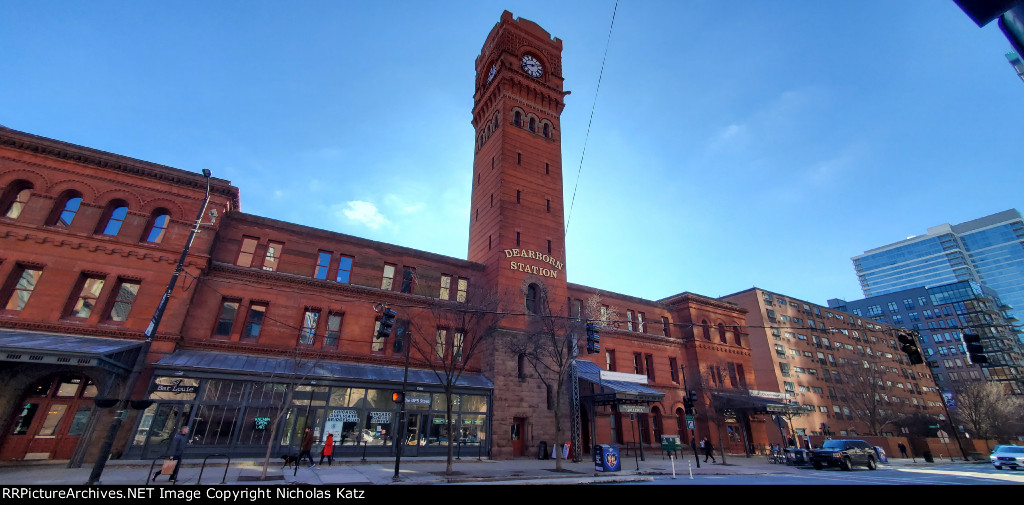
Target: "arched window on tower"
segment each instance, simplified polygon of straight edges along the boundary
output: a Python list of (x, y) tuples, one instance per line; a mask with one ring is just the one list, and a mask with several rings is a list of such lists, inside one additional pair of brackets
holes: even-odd
[(79, 209), (83, 199), (80, 193), (74, 190), (70, 190), (63, 193), (57, 201), (50, 218), (47, 222), (48, 225), (62, 227), (67, 227), (71, 224)]
[(0, 206), (3, 210), (5, 218), (17, 219), (20, 215), (31, 196), (33, 187), (31, 183), (22, 180), (18, 180), (9, 185), (7, 190), (0, 200)]
[(169, 223), (170, 213), (165, 209), (161, 208), (155, 210), (151, 216), (145, 232), (143, 236), (144, 241), (150, 243), (161, 243), (165, 235)]
[(530, 118), (529, 123), (529, 131), (534, 132), (536, 131), (536, 119), (532, 118)]
[(544, 137), (549, 137), (549, 125), (545, 122), (542, 126), (542, 133)]
[(516, 111), (514, 114), (513, 124), (518, 127), (522, 127), (522, 114), (520, 111)]
[(536, 314), (538, 309), (539, 295), (539, 287), (534, 283), (530, 283), (527, 288), (525, 300), (526, 309), (528, 314)]
[(718, 336), (721, 343), (727, 343), (726, 331), (723, 323), (718, 323), (717, 328), (718, 332)]
[(116, 236), (119, 232), (124, 220), (127, 216), (128, 208), (127, 203), (122, 200), (113, 200), (107, 206), (104, 212), (103, 219), (100, 220), (100, 224), (97, 228), (96, 233), (101, 233), (104, 235)]
[(738, 346), (742, 346), (742, 342), (740, 328), (739, 326), (734, 326), (733, 328), (735, 345), (736, 344)]
[(705, 340), (709, 341), (711, 340), (710, 329), (710, 325), (706, 320), (702, 320), (701, 325), (702, 335)]

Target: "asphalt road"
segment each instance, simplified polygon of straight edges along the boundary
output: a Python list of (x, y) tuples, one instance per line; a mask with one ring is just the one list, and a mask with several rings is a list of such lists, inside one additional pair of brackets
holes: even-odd
[(652, 481), (644, 483), (630, 483), (629, 485), (773, 485), (787, 486), (808, 485), (1007, 485), (1024, 485), (1024, 471), (1016, 470), (997, 470), (989, 465), (936, 465), (931, 467), (913, 468), (891, 468), (881, 467), (877, 472), (859, 468), (849, 472), (836, 469), (818, 471), (811, 469), (794, 474), (758, 475), (705, 475), (695, 476), (692, 480), (687, 476), (678, 476), (675, 480), (668, 476), (658, 476)]

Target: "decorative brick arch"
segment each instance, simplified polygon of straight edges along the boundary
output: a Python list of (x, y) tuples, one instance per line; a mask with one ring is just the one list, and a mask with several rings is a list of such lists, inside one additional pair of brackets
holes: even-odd
[(34, 192), (41, 192), (50, 186), (50, 183), (43, 174), (34, 170), (20, 168), (5, 172), (0, 172), (0, 187), (6, 188), (11, 184), (18, 181), (25, 181), (31, 184)]
[(81, 194), (83, 199), (83, 204), (95, 206), (103, 206), (96, 202), (97, 189), (93, 186), (81, 180), (71, 179), (65, 179), (54, 183), (43, 191), (40, 187), (40, 192), (52, 197), (56, 197), (69, 190), (74, 190)]
[(96, 195), (95, 205), (100, 206), (105, 206), (110, 202), (116, 200), (122, 200), (128, 205), (129, 210), (138, 212), (142, 206), (142, 199), (137, 193), (121, 188), (115, 188), (103, 192)]

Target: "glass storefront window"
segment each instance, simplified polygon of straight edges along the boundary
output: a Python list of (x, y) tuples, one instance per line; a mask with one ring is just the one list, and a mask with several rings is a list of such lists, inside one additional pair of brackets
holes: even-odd
[(460, 439), (463, 443), (470, 444), (478, 444), (486, 442), (485, 420), (487, 416), (481, 415), (463, 415), (461, 419), (460, 432)]
[(208, 405), (200, 405), (198, 414), (193, 420), (193, 428), (191, 434), (191, 443), (197, 445), (225, 445), (229, 443), (239, 414), (239, 408), (235, 407)]
[(301, 385), (296, 387), (293, 397), (293, 404), (297, 406), (326, 406), (329, 396), (327, 386), (319, 386)]
[(25, 404), (14, 425), (11, 435), (22, 435), (27, 433), (30, 426), (38, 409), (39, 404), (33, 403)]
[(81, 383), (81, 378), (75, 377), (62, 377), (57, 389), (55, 396), (62, 397), (75, 397)]
[(287, 385), (278, 383), (255, 383), (250, 396), (250, 404), (261, 405), (281, 405), (287, 393)]
[[(444, 393), (435, 393), (432, 399), (431, 410), (446, 412), (445, 401), (446, 397)], [(452, 412), (458, 412), (460, 407), (460, 394), (452, 394)]]
[(366, 418), (365, 427), (359, 435), (361, 442), (372, 446), (376, 445), (379, 446), (390, 445), (393, 437), (392, 426), (395, 415), (393, 411), (382, 411), (370, 410)]
[(370, 407), (377, 409), (395, 409), (395, 404), (392, 400), (392, 390), (371, 389), (367, 391), (367, 398)]
[(483, 413), (487, 412), (487, 396), (471, 395), (464, 395), (462, 402), (462, 412), (474, 412)]
[(68, 435), (79, 436), (84, 433), (85, 428), (92, 410), (87, 407), (78, 410), (73, 417), (71, 425), (68, 431)]
[(245, 415), (239, 428), (239, 438), (238, 443), (241, 445), (265, 445), (269, 442), (269, 438), (275, 418), (279, 411), (279, 408), (271, 407), (251, 407), (246, 409)]
[(50, 407), (45, 418), (42, 426), (38, 432), (37, 437), (45, 437), (54, 436), (59, 425), (67, 409), (67, 405), (63, 404), (55, 404)]
[(417, 392), (408, 392), (405, 397), (406, 406), (407, 410), (429, 410), (432, 403), (432, 397), (431, 393)]
[(245, 383), (240, 381), (211, 380), (206, 381), (206, 388), (202, 399), (205, 402), (223, 402), (225, 403), (242, 401), (242, 395)]

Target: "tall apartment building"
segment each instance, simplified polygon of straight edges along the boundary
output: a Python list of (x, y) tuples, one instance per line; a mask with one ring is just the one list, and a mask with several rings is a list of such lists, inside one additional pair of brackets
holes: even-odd
[(757, 287), (719, 298), (748, 310), (747, 325), (757, 390), (774, 391), (786, 394), (790, 401), (803, 407), (803, 414), (792, 418), (792, 427), (796, 435), (823, 435), (825, 429), (837, 435), (859, 435), (897, 433), (897, 428), (891, 422), (909, 413), (922, 412), (941, 418), (944, 414), (931, 371), (924, 365), (911, 365), (899, 348), (893, 326), (876, 322), (868, 318), (854, 316)]
[(865, 298), (915, 287), (927, 287), (969, 280), (986, 286), (994, 290), (1001, 300), (1012, 307), (1011, 313), (1018, 319), (1024, 318), (1024, 220), (1016, 209), (1011, 209), (956, 225), (944, 224), (929, 228), (926, 234), (913, 237), (868, 251), (852, 258)]
[[(833, 299), (828, 301), (828, 307), (886, 324), (917, 330), (920, 334), (919, 345), (926, 360), (931, 367), (939, 387), (954, 389), (957, 381), (982, 379), (1003, 382), (1016, 394), (1024, 394), (1024, 355), (1020, 341), (1020, 334), (1011, 323), (1015, 320), (1008, 312), (1009, 307), (1001, 302), (994, 290), (970, 281), (961, 281), (932, 287), (918, 287), (852, 301)], [(962, 338), (965, 330), (979, 334), (989, 362), (984, 368), (969, 361)]]

